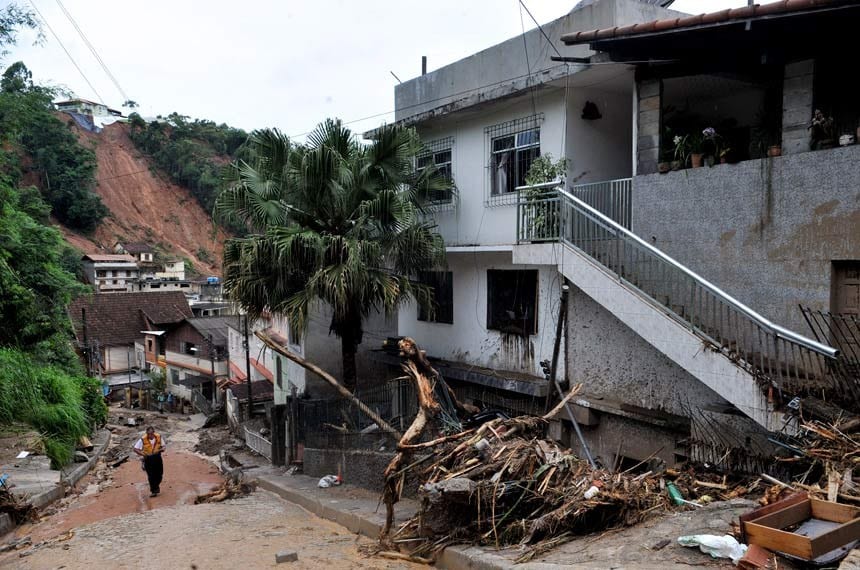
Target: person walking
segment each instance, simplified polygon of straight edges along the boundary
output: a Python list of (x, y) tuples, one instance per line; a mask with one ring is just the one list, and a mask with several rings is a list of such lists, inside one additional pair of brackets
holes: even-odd
[(154, 497), (158, 495), (160, 491), (160, 486), (163, 476), (163, 469), (162, 454), (165, 448), (165, 442), (162, 436), (155, 432), (154, 426), (148, 426), (145, 433), (134, 445), (134, 452), (138, 455), (142, 457), (143, 467), (146, 472), (150, 489), (150, 497)]

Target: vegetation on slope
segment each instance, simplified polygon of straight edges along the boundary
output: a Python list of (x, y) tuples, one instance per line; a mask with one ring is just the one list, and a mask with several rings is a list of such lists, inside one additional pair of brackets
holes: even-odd
[(188, 189), (194, 197), (207, 212), (211, 212), (222, 185), (221, 171), (224, 165), (242, 155), (248, 134), (243, 130), (205, 120), (189, 120), (189, 117), (173, 113), (164, 119), (147, 123), (135, 112), (129, 116), (131, 138), (137, 148), (152, 158), (156, 165), (178, 184)]
[(107, 408), (101, 393), (101, 384), (97, 379), (79, 375), (72, 375), (56, 367), (38, 365), (29, 356), (18, 350), (0, 348), (0, 424), (25, 423), (39, 432), (46, 454), (50, 457), (55, 469), (69, 462), (73, 456), (75, 445), (80, 437), (89, 434), (94, 425), (103, 425), (107, 419)]
[(39, 187), (56, 218), (69, 227), (86, 232), (93, 231), (108, 211), (94, 191), (96, 162), (94, 153), (80, 144), (67, 125), (54, 115), (52, 101), (56, 94), (55, 90), (33, 84), (30, 71), (21, 61), (11, 65), (4, 73), (0, 82), (0, 130), (3, 134), (4, 148), (8, 151), (7, 166), (16, 169), (19, 175), (30, 175), (37, 179)]

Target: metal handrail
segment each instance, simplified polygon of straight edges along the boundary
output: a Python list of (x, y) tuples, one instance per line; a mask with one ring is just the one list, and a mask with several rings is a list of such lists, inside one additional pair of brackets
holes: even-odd
[[(830, 358), (835, 358), (840, 354), (838, 350), (803, 336), (778, 325), (769, 320), (730, 295), (726, 292), (633, 233), (563, 189), (558, 188), (557, 192), (566, 199), (572, 202), (612, 230), (623, 235), (698, 283), (728, 305), (732, 307), (778, 337), (788, 340)], [(543, 188), (549, 186), (543, 184), (534, 186)], [(529, 187), (520, 187), (525, 189)]]

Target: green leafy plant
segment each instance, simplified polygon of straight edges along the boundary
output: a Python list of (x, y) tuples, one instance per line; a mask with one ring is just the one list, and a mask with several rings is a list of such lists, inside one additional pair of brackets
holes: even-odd
[[(522, 199), (526, 203), (520, 207), (524, 209), (524, 217), (528, 226), (528, 235), (537, 239), (557, 237), (558, 229), (558, 205), (551, 200), (555, 195), (555, 188), (529, 188), (523, 192)], [(545, 154), (534, 159), (525, 178), (526, 185), (533, 186), (558, 180), (563, 188), (567, 170), (567, 161), (564, 157), (554, 162), (552, 154)]]

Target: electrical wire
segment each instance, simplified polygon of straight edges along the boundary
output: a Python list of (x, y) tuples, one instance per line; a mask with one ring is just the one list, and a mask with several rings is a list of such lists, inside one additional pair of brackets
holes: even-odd
[(71, 62), (76, 69), (95, 95), (98, 102), (104, 105), (104, 100), (89, 80), (54, 30), (39, 9), (34, 0), (29, 0), (40, 19), (45, 23), (45, 25), (56, 40)]
[(530, 11), (526, 5), (523, 0), (519, 0), (519, 3), (536, 25), (538, 29), (543, 36), (546, 40), (549, 45), (555, 52), (559, 57), (563, 57), (561, 54), (544, 31), (542, 27), (535, 18)]
[(130, 100), (120, 85), (118, 81), (99, 54), (70, 13), (64, 5), (61, 0), (55, 0), (57, 4), (75, 29), (88, 48), (119, 92), (123, 98), (123, 102)]

